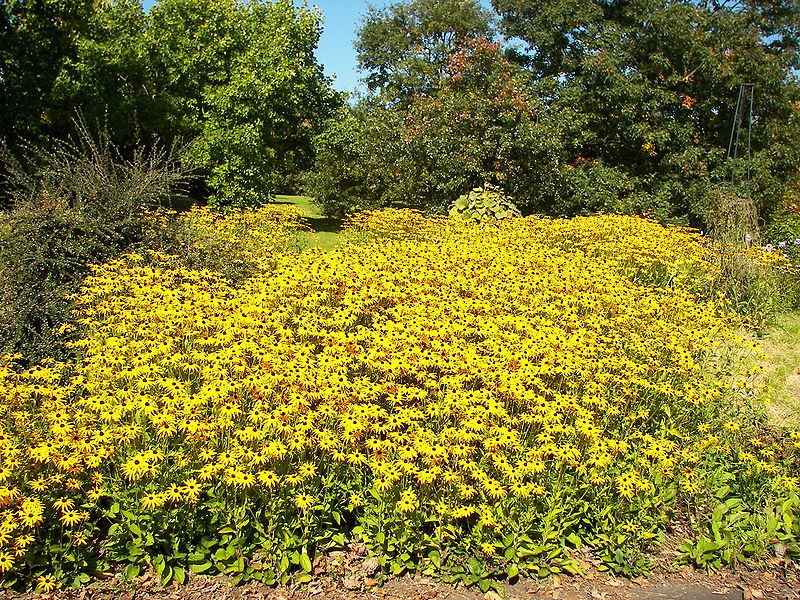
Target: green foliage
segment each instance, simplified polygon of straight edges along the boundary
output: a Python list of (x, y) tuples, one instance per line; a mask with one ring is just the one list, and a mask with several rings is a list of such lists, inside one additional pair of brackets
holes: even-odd
[(295, 8), (290, 1), (237, 3), (232, 0), (168, 0), (154, 7), (146, 36), (146, 44), (159, 73), (162, 92), (169, 100), (171, 112), (168, 119), (173, 129), (190, 139), (198, 138), (189, 155), (190, 163), (207, 171), (214, 204), (228, 206), (254, 206), (263, 203), (276, 191), (285, 175), (301, 169), (309, 157), (311, 136), (317, 122), (338, 102), (313, 54), (320, 34), (320, 15), (306, 8)]
[(510, 199), (505, 196), (501, 189), (486, 183), (483, 187), (474, 189), (455, 200), (450, 209), (450, 215), (460, 217), (468, 221), (483, 224), (490, 224), (499, 220), (521, 216), (520, 212)]
[(45, 144), (45, 138), (66, 139), (71, 132), (70, 120), (78, 109), (88, 123), (105, 127), (111, 140), (129, 157), (138, 145), (152, 147), (178, 139), (193, 143), (185, 159), (201, 175), (194, 195), (209, 197), (218, 205), (254, 206), (266, 201), (283, 183), (284, 179), (306, 167), (311, 153), (310, 141), (319, 124), (340, 101), (313, 55), (320, 35), (321, 14), (304, 6), (296, 8), (291, 1), (165, 0), (145, 14), (140, 0), (114, 0), (105, 4), (73, 0), (39, 3), (23, 1), (3, 4), (5, 10), (0, 47), (0, 134), (13, 148), (22, 143)]
[(546, 107), (529, 93), (528, 82), (520, 70), (502, 57), (498, 46), (481, 37), (468, 42), (451, 56), (441, 81), (425, 95), (415, 97), (403, 108), (367, 99), (337, 121), (315, 140), (317, 152), (315, 166), (306, 180), (306, 190), (328, 213), (340, 215), (353, 209), (387, 206), (411, 207), (434, 213), (446, 213), (453, 199), (486, 182), (501, 186), (527, 210), (546, 205), (557, 190), (557, 166), (561, 143), (557, 124), (548, 116)]
[(53, 150), (33, 150), (21, 161), (6, 153), (4, 161), (9, 174), (6, 182), (12, 209), (0, 217), (0, 276), (4, 282), (0, 306), (0, 341), (4, 352), (23, 353), (28, 360), (62, 356), (63, 350), (59, 328), (69, 317), (72, 304), (69, 295), (74, 293), (93, 263), (100, 263), (146, 240), (153, 245), (161, 234), (152, 229), (142, 210), (168, 203), (175, 188), (184, 178), (184, 173), (176, 166), (174, 153), (162, 149), (150, 152), (140, 148), (131, 159), (123, 159), (104, 133), (95, 138), (80, 124), (81, 137), (71, 142), (56, 143)]
[[(753, 557), (763, 557), (769, 554), (778, 559), (793, 560), (800, 558), (800, 545), (797, 540), (800, 533), (800, 497), (797, 492), (797, 481), (788, 478), (767, 486), (763, 472), (764, 462), (755, 468), (746, 461), (752, 458), (752, 454), (740, 451), (737, 457), (718, 455), (702, 467), (707, 471), (707, 499), (694, 507), (693, 524), (697, 531), (696, 535), (684, 542), (679, 548), (680, 554), (679, 561), (714, 572), (733, 565), (746, 563)], [(770, 432), (761, 431), (756, 440), (772, 437)]]
[(367, 73), (365, 80), (370, 90), (377, 91), (388, 102), (409, 102), (414, 95), (426, 93), (443, 77), (451, 54), (468, 40), (491, 35), (491, 13), (474, 0), (411, 0), (392, 4), (383, 10), (370, 6), (357, 35), (355, 46), (357, 51), (359, 68)]
[[(745, 3), (675, 0), (632, 2), (549, 0), (545, 2), (494, 0), (493, 5), (502, 18), (502, 32), (527, 43), (519, 57), (535, 78), (537, 92), (548, 98), (552, 109), (564, 116), (565, 162), (573, 168), (564, 178), (565, 193), (556, 198), (548, 213), (565, 214), (598, 209), (594, 190), (605, 187), (615, 197), (608, 207), (651, 213), (660, 218), (687, 219), (693, 224), (702, 225), (715, 184), (723, 178), (723, 164), (739, 83), (756, 84), (750, 185), (737, 193), (754, 199), (762, 217), (768, 217), (788, 185), (796, 177), (800, 156), (800, 139), (794, 126), (800, 93), (792, 68), (798, 67), (798, 9), (796, 3), (782, 3), (779, 11), (758, 2)], [(590, 185), (597, 171), (612, 178), (607, 185)], [(583, 179), (575, 177), (580, 171), (587, 171)]]
[(0, 138), (14, 144), (22, 142), (39, 143), (55, 129), (64, 125), (54, 121), (53, 89), (56, 79), (71, 57), (75, 57), (79, 38), (85, 33), (94, 3), (89, 0), (48, 0), (36, 1), (19, 0), (0, 2)]

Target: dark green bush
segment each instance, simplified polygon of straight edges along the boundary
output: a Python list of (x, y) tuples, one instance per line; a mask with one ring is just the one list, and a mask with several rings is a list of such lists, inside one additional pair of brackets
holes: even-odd
[(69, 296), (75, 292), (92, 264), (106, 261), (118, 254), (143, 245), (158, 247), (169, 233), (155, 229), (145, 211), (168, 203), (178, 184), (185, 179), (185, 173), (177, 166), (174, 149), (136, 150), (130, 158), (122, 157), (104, 133), (92, 136), (84, 125), (78, 124), (79, 135), (73, 141), (56, 143), (50, 150), (30, 150), (24, 158), (14, 157), (4, 151), (6, 204), (10, 209), (0, 215), (0, 278), (2, 285), (0, 296), (0, 352), (23, 354), (26, 360), (36, 361), (46, 357), (58, 358), (64, 355), (63, 338), (58, 329), (69, 319), (71, 308)]

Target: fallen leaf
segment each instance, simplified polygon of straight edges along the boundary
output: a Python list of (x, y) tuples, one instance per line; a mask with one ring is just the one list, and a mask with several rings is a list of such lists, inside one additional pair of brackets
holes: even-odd
[(751, 593), (753, 598), (757, 600), (761, 600), (764, 598), (764, 594), (762, 590), (758, 589), (751, 589)]
[(355, 590), (359, 589), (360, 585), (359, 581), (357, 579), (350, 577), (345, 577), (342, 582), (343, 587), (348, 590)]
[(593, 589), (590, 594), (592, 599), (599, 600), (606, 600), (608, 597), (608, 595), (596, 589)]

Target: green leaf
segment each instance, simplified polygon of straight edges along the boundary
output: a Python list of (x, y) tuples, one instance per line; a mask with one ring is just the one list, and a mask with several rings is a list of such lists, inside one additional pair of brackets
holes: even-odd
[(214, 565), (210, 561), (206, 560), (207, 561), (196, 563), (190, 563), (189, 568), (192, 572), (197, 573), (203, 573), (209, 570)]
[(311, 573), (312, 569), (312, 562), (307, 554), (304, 553), (300, 555), (300, 560), (299, 562), (301, 569), (307, 573)]
[(173, 577), (176, 582), (182, 585), (186, 582), (186, 573), (184, 569), (176, 566), (177, 567), (173, 567)]
[(169, 565), (165, 565), (165, 566), (161, 575), (161, 580), (162, 584), (168, 584), (172, 581), (174, 574), (174, 569)]
[(123, 579), (127, 581), (131, 581), (138, 577), (141, 571), (141, 568), (139, 564), (128, 564), (122, 571), (122, 575)]

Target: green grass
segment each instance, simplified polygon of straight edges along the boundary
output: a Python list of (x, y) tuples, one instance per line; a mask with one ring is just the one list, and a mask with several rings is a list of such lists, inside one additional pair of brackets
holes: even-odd
[(800, 426), (800, 313), (794, 312), (781, 315), (774, 326), (769, 329), (765, 338), (761, 340), (760, 345), (769, 358), (765, 366), (765, 378), (773, 401), (767, 408), (770, 419), (776, 426)]
[(302, 212), (313, 232), (301, 234), (301, 243), (306, 246), (320, 248), (324, 250), (328, 250), (343, 242), (343, 237), (341, 233), (342, 220), (325, 217), (311, 201), (311, 197), (303, 196), (277, 195), (275, 199), (275, 203), (291, 204), (297, 206)]

